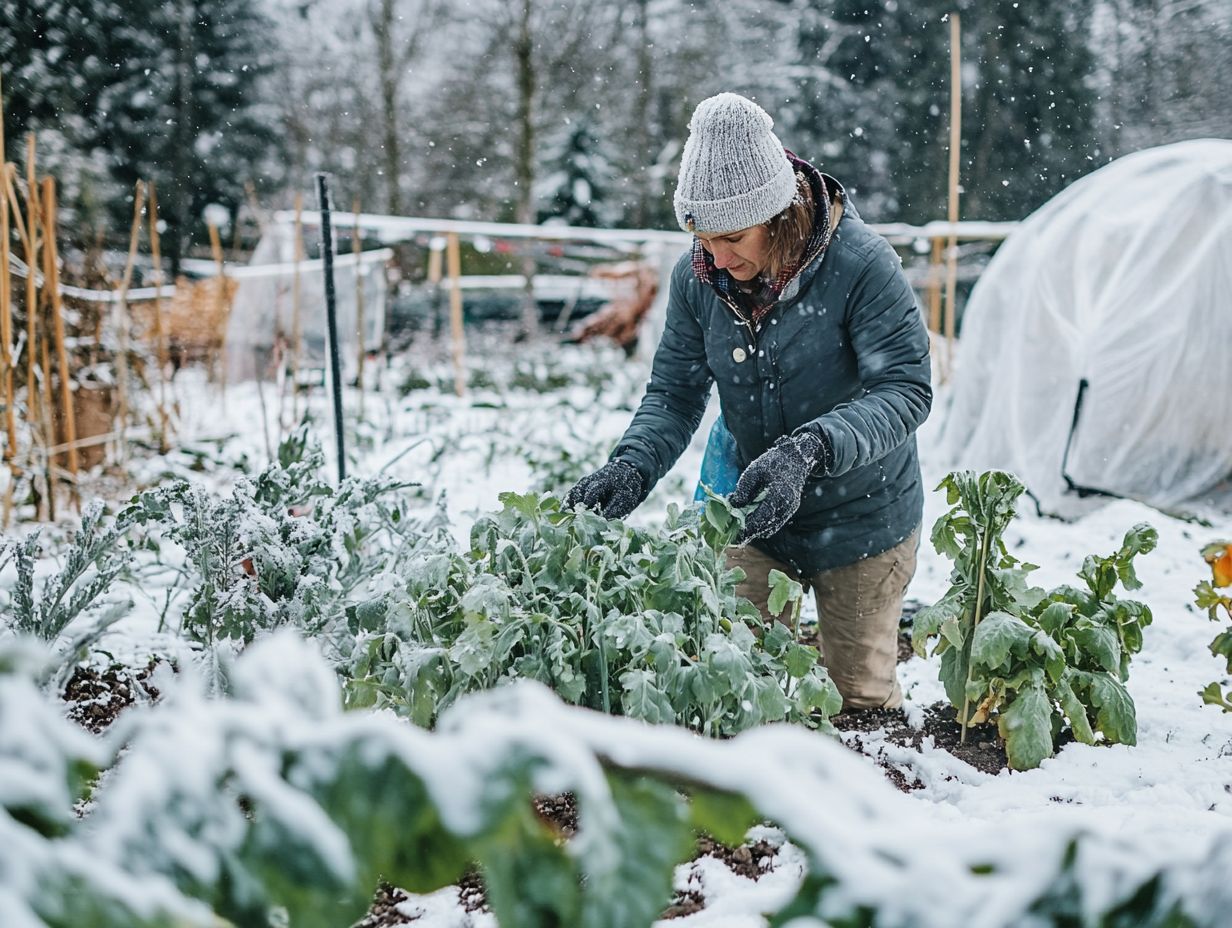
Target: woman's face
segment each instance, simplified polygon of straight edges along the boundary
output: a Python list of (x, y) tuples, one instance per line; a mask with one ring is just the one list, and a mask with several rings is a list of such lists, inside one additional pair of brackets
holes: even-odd
[(769, 248), (769, 234), (766, 225), (758, 225), (746, 229), (725, 233), (695, 233), (702, 246), (712, 257), (716, 268), (725, 269), (737, 280), (746, 281), (752, 280), (760, 274), (767, 264)]

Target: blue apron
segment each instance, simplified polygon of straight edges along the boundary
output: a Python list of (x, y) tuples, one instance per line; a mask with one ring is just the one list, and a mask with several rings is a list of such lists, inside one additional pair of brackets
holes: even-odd
[(740, 468), (737, 448), (733, 437), (720, 414), (711, 429), (702, 462), (699, 479), (694, 496), (695, 502), (707, 499), (704, 487), (709, 487), (714, 494), (727, 497), (735, 488), (740, 476)]

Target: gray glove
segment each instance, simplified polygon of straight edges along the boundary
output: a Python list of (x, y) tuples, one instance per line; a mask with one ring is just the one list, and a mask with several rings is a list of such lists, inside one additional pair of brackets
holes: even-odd
[(640, 472), (632, 465), (620, 459), (609, 462), (595, 472), (584, 477), (570, 490), (565, 499), (565, 508), (574, 508), (580, 504), (601, 512), (604, 517), (622, 519), (634, 510), (645, 498), (644, 484)]
[(828, 463), (825, 441), (812, 432), (802, 432), (794, 435), (781, 437), (770, 448), (749, 464), (740, 477), (736, 487), (729, 497), (729, 503), (734, 507), (743, 508), (753, 503), (764, 491), (765, 497), (746, 519), (744, 529), (734, 543), (745, 546), (751, 540), (770, 537), (782, 529), (799, 508), (805, 483), (808, 477), (820, 463)]

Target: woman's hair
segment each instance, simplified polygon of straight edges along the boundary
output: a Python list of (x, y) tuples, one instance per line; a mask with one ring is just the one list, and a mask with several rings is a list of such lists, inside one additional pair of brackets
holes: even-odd
[(797, 192), (787, 208), (766, 222), (769, 238), (767, 262), (762, 274), (773, 282), (783, 270), (799, 261), (805, 244), (812, 231), (814, 214), (816, 206), (811, 185), (803, 173), (795, 172)]

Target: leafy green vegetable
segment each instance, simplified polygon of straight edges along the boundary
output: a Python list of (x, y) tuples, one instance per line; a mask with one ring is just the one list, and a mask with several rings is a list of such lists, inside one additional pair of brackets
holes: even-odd
[(1152, 621), (1150, 610), (1140, 602), (1118, 599), (1113, 592), (1119, 582), (1131, 590), (1140, 587), (1133, 559), (1154, 549), (1158, 533), (1145, 523), (1131, 527), (1117, 551), (1107, 557), (1087, 556), (1078, 575), (1086, 588), (1065, 585), (1049, 591), (1030, 587), (1026, 576), (1033, 567), (1010, 556), (1002, 539), (1024, 487), (1011, 475), (994, 471), (977, 477), (970, 473), (951, 474), (941, 483), (953, 508), (939, 519), (932, 532), (935, 546), (955, 561), (950, 588), (937, 603), (918, 612), (913, 629), (913, 648), (925, 656), (930, 638), (936, 640), (931, 653), (941, 656), (940, 678), (963, 726), (996, 721), (1011, 769), (1032, 769), (1055, 751), (1055, 738), (1067, 725), (1082, 743), (1136, 743), (1136, 718), (1133, 703), (1123, 685), (1128, 676), (1130, 658), (1142, 648), (1142, 629)]

